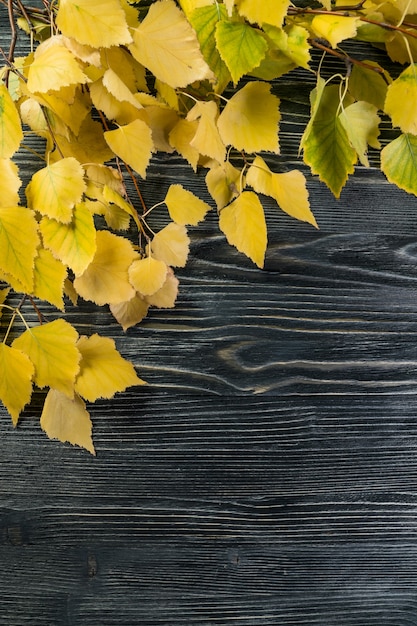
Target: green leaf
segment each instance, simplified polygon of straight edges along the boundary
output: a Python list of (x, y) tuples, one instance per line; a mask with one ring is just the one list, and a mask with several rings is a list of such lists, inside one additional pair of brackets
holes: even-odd
[[(375, 68), (375, 70), (369, 69), (363, 65), (355, 64), (349, 79), (349, 91), (354, 98), (359, 101), (366, 101), (377, 107), (377, 109), (383, 110), (388, 86), (387, 82), (391, 81), (389, 74), (384, 69), (382, 74), (378, 71), (383, 69), (377, 62), (365, 60), (366, 65)], [(383, 76), (387, 78), (384, 80)]]
[(331, 85), (324, 88), (312, 122), (308, 126), (300, 144), (304, 151), (304, 162), (310, 166), (313, 174), (319, 175), (320, 180), (324, 182), (338, 199), (349, 174), (353, 173), (357, 157), (356, 151), (352, 147), (345, 129), (340, 119), (339, 112), (340, 98), (338, 85)]
[(215, 35), (218, 51), (230, 72), (235, 85), (242, 76), (257, 67), (265, 57), (268, 49), (268, 45), (263, 34), (258, 30), (245, 23), (239, 22), (220, 21), (217, 25)]
[(389, 181), (409, 193), (417, 195), (417, 137), (410, 134), (402, 134), (397, 138), (386, 146), (381, 152), (381, 169)]

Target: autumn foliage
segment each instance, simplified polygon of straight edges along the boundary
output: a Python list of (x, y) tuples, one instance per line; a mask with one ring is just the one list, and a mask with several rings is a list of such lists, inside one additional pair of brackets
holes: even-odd
[[(275, 200), (278, 208), (293, 217), (317, 226), (310, 208), (306, 178), (300, 169), (273, 171), (265, 160), (265, 153), (280, 154), (280, 103), (271, 83), (298, 67), (310, 73), (313, 48), (345, 59), (346, 73), (325, 78), (315, 69), (315, 86), (310, 95), (311, 115), (299, 145), (303, 160), (337, 198), (358, 163), (368, 168), (368, 147), (378, 150), (381, 113), (390, 119), (398, 134), (381, 151), (380, 166), (389, 181), (417, 196), (417, 0), (334, 4), (329, 0), (299, 8), (284, 0), (163, 0), (135, 3), (124, 0), (67, 0), (45, 3), (43, 9), (24, 7), (21, 0), (0, 0), (9, 10), (11, 49), (3, 52), (0, 91), (0, 263), (2, 334), (0, 349), (0, 398), (16, 426), (22, 410), (30, 401), (34, 386), (48, 390), (40, 422), (48, 436), (83, 446), (94, 454), (87, 402), (110, 397), (132, 385), (143, 384), (132, 365), (119, 354), (111, 338), (81, 336), (64, 317), (66, 300), (75, 304), (79, 298), (107, 307), (125, 331), (143, 320), (150, 307), (173, 308), (179, 290), (174, 268), (185, 266), (189, 252), (188, 228), (201, 222), (209, 211), (217, 210), (219, 227), (229, 242), (262, 269), (267, 245), (267, 227), (262, 201), (263, 194)], [(193, 173), (203, 169), (211, 205), (178, 183), (151, 207), (145, 206), (140, 188), (156, 152), (181, 154)], [(395, 80), (374, 61), (356, 61), (343, 51), (343, 41), (354, 38), (384, 47), (392, 60), (402, 65)], [(23, 190), (15, 157), (30, 132), (44, 138), (45, 154), (34, 156), (37, 170)], [(16, 26), (29, 34), (34, 48), (25, 58), (13, 56)], [(157, 233), (148, 224), (148, 215), (163, 203), (170, 219)], [(40, 324), (29, 326), (24, 315), (24, 301), (37, 310)], [(61, 312), (53, 322), (42, 319), (42, 300)], [(13, 308), (7, 300), (11, 290), (22, 294), (21, 304)], [(127, 194), (127, 178), (136, 192)]]

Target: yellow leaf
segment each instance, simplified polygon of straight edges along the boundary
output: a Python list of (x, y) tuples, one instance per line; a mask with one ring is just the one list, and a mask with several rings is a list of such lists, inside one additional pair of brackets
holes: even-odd
[(105, 141), (103, 134), (103, 127), (100, 122), (91, 119), (91, 116), (87, 116), (83, 121), (76, 137), (72, 135), (68, 138), (60, 135), (58, 139), (60, 149), (65, 157), (74, 157), (81, 163), (96, 163), (101, 164), (113, 158), (114, 154)]
[(68, 442), (73, 445), (77, 445), (84, 448), (95, 456), (95, 451), (92, 439), (92, 425), (89, 413), (86, 409), (83, 400), (76, 394), (73, 398), (69, 398), (65, 395), (54, 389), (50, 389), (46, 397), (40, 420), (40, 424), (42, 429), (50, 439), (56, 439), (64, 443)]
[(206, 176), (206, 184), (209, 192), (215, 201), (219, 211), (241, 193), (245, 178), (240, 170), (231, 165), (230, 161), (225, 161), (224, 163), (209, 170)]
[(96, 232), (93, 217), (87, 207), (83, 204), (77, 204), (74, 210), (73, 218), (70, 224), (64, 224), (48, 218), (43, 218), (40, 225), (40, 228), (45, 248), (50, 249), (54, 256), (70, 267), (76, 275), (81, 274), (92, 261), (96, 250)]
[(0, 83), (0, 159), (8, 159), (17, 151), (23, 138), (23, 134), (19, 115), (15, 105), (5, 85)]
[(178, 224), (187, 224), (194, 225), (203, 220), (210, 209), (209, 205), (200, 199), (191, 192), (185, 189), (179, 184), (172, 184), (169, 188), (164, 201), (168, 208), (171, 219)]
[(118, 392), (124, 391), (126, 387), (145, 384), (137, 375), (132, 364), (124, 359), (116, 349), (115, 342), (111, 339), (94, 334), (90, 337), (81, 336), (77, 344), (81, 356), (80, 371), (77, 377), (75, 388), (76, 392), (87, 401), (94, 402), (99, 398), (111, 398)]
[(10, 207), (19, 204), (19, 190), (22, 183), (19, 177), (19, 173), (18, 167), (14, 162), (9, 159), (0, 159), (0, 207)]
[(9, 288), (0, 289), (0, 317), (0, 319), (3, 311), (3, 307), (1, 305), (3, 305), (10, 291), (10, 288)]
[(30, 92), (35, 93), (35, 92), (46, 93), (50, 91), (56, 91), (66, 86), (76, 84), (84, 84), (89, 82), (89, 78), (84, 74), (78, 62), (68, 48), (63, 45), (61, 36), (56, 36), (48, 39), (38, 47), (35, 53), (33, 62), (30, 66), (28, 76), (27, 86)]
[(221, 230), (226, 236), (228, 242), (251, 259), (258, 267), (263, 268), (264, 260), (267, 244), (267, 230), (263, 208), (258, 197), (254, 192), (248, 191), (244, 191), (242, 194), (226, 207), (221, 210), (220, 215), (219, 226)]
[(100, 51), (91, 46), (85, 45), (80, 43), (71, 37), (67, 37), (63, 36), (62, 39), (63, 44), (68, 48), (75, 57), (85, 63), (96, 67), (100, 67)]
[(74, 394), (74, 385), (76, 376), (79, 370), (80, 355), (76, 345), (78, 338), (78, 333), (69, 323), (62, 319), (58, 319), (51, 322), (30, 328), (24, 332), (21, 336), (14, 340), (12, 346), (26, 354), (35, 366), (34, 381), (38, 387), (42, 388), (46, 386), (53, 388), (72, 398)]
[(137, 109), (143, 108), (141, 104), (135, 98), (132, 92), (126, 84), (121, 79), (118, 74), (113, 69), (109, 68), (104, 74), (102, 80), (104, 86), (112, 96), (114, 96), (118, 101), (123, 102), (123, 101), (127, 102)]
[(58, 27), (63, 34), (75, 39), (79, 42), (97, 48), (124, 45), (132, 41), (126, 21), (126, 16), (118, 0), (60, 0), (56, 21)]
[(165, 281), (161, 288), (151, 296), (146, 296), (145, 300), (149, 305), (161, 308), (173, 308), (178, 294), (178, 288), (179, 282), (170, 268)]
[(226, 148), (220, 137), (219, 131), (217, 127), (218, 109), (217, 104), (213, 101), (206, 102), (198, 102), (189, 112), (186, 119), (192, 122), (199, 119), (198, 128), (190, 144), (194, 148), (201, 154), (205, 155), (221, 163), (225, 160), (226, 154)]
[(13, 425), (16, 426), (21, 411), (30, 400), (32, 392), (32, 379), (34, 372), (34, 367), (27, 355), (19, 350), (0, 342), (0, 399), (12, 417)]
[(246, 181), (248, 185), (252, 186), (257, 193), (261, 193), (272, 197), (276, 200), (282, 210), (296, 219), (307, 222), (316, 227), (318, 226), (310, 208), (305, 177), (299, 170), (294, 170), (282, 173), (273, 173), (262, 158), (257, 156), (248, 171)]
[(133, 298), (125, 302), (121, 302), (116, 304), (110, 304), (110, 310), (117, 321), (122, 327), (124, 331), (137, 324), (145, 318), (148, 312), (149, 305), (140, 294), (136, 294)]
[(237, 0), (237, 6), (239, 14), (245, 17), (253, 24), (258, 24), (261, 26), (265, 23), (275, 25), (273, 26), (281, 27), (287, 12), (288, 7), (290, 3), (289, 0), (262, 0), (261, 2), (258, 0)]
[(179, 0), (179, 4), (186, 15), (188, 19), (192, 13), (198, 8), (203, 7), (207, 5), (212, 4), (212, 0)]
[(408, 66), (400, 75), (397, 79), (392, 82), (388, 87), (385, 101), (384, 110), (391, 118), (393, 126), (399, 126), (403, 133), (417, 134), (417, 62)]
[(38, 227), (33, 211), (22, 207), (10, 207), (8, 208), (0, 208), (0, 269), (16, 278), (27, 292), (31, 292), (33, 287), (33, 278), (34, 262), (39, 242)]
[(64, 307), (63, 294), (64, 292), (64, 283), (67, 276), (67, 271), (65, 266), (58, 260), (53, 257), (50, 251), (41, 248), (35, 260), (34, 283), (33, 294), (37, 297), (47, 301), (63, 311)]
[(115, 190), (110, 187), (105, 183), (103, 190), (103, 198), (108, 202), (114, 203), (120, 208), (127, 213), (132, 216), (134, 215), (134, 210), (132, 206)]
[(389, 181), (404, 190), (417, 196), (417, 136), (409, 134), (402, 134), (386, 145), (381, 152), (381, 169)]
[(165, 281), (168, 269), (165, 263), (150, 256), (142, 259), (136, 260), (133, 262), (129, 269), (129, 278), (136, 291), (145, 296), (153, 294), (161, 288)]
[(40, 213), (65, 224), (71, 223), (74, 205), (80, 201), (87, 185), (84, 180), (84, 170), (80, 163), (72, 156), (61, 160), (40, 170), (34, 174), (26, 189), (29, 206)]
[[(117, 120), (119, 124), (127, 123), (133, 120), (130, 118), (136, 119), (138, 115), (138, 109), (143, 107), (140, 104), (132, 94), (132, 98), (136, 104), (134, 105), (125, 100), (120, 100), (108, 91), (101, 79), (95, 82), (91, 85), (89, 90), (91, 98), (95, 108), (103, 112), (109, 120)], [(124, 121), (128, 118), (128, 122)]]
[(190, 242), (185, 226), (177, 223), (171, 222), (157, 233), (154, 237), (151, 243), (151, 248), (153, 256), (157, 259), (164, 262), (167, 266), (181, 267), (185, 267), (189, 252)]
[(344, 40), (353, 38), (356, 35), (357, 29), (360, 24), (360, 17), (352, 17), (330, 14), (332, 15), (318, 15), (313, 18), (311, 26), (318, 37), (323, 38), (329, 42), (332, 48), (336, 48), (339, 43)]
[(133, 261), (137, 258), (137, 254), (128, 240), (106, 231), (97, 231), (97, 249), (92, 261), (83, 274), (75, 279), (74, 286), (79, 295), (86, 300), (94, 302), (99, 305), (110, 304), (127, 301), (135, 295), (135, 291), (129, 281), (128, 270)]
[(152, 134), (150, 129), (146, 123), (139, 119), (117, 129), (105, 132), (104, 135), (105, 140), (112, 150), (118, 156), (129, 165), (144, 178), (146, 177), (146, 169), (150, 160), (153, 147)]
[(268, 151), (279, 153), (278, 133), (280, 116), (279, 107), (279, 99), (270, 92), (271, 87), (265, 82), (253, 81), (244, 86), (231, 98), (220, 115), (217, 123), (221, 138), (226, 145), (230, 144), (237, 149), (249, 152)]
[(367, 155), (368, 144), (377, 149), (381, 147), (378, 140), (380, 119), (377, 113), (377, 108), (373, 105), (364, 101), (358, 101), (343, 109), (340, 115), (340, 120), (346, 131), (350, 142), (352, 146), (356, 151), (360, 161), (365, 167), (369, 167), (369, 163)]
[(152, 72), (158, 79), (174, 88), (182, 88), (196, 81), (213, 78), (213, 74), (203, 58), (195, 32), (173, 0), (159, 0), (151, 5), (147, 15), (137, 29), (134, 30), (134, 42), (129, 48), (132, 54), (138, 61)]
[(190, 164), (194, 171), (196, 172), (200, 154), (198, 150), (190, 144), (197, 131), (198, 125), (197, 121), (192, 122), (185, 119), (180, 119), (169, 133), (169, 141), (172, 147)]

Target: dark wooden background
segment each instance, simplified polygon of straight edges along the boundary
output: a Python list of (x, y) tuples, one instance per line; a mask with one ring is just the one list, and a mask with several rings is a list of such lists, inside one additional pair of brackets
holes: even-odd
[[(180, 273), (181, 291), (175, 310), (153, 311), (141, 325), (124, 334), (107, 311), (95, 311), (87, 304), (68, 314), (80, 333), (100, 332), (113, 337), (122, 353), (133, 360), (139, 374), (150, 384), (91, 406), (97, 458), (80, 449), (48, 440), (39, 428), (39, 395), (14, 431), (4, 410), (0, 410), (0, 626), (267, 626), (416, 626), (417, 620), (417, 199), (390, 186), (376, 168), (378, 155), (372, 154), (372, 169), (359, 168), (338, 201), (305, 170), (320, 231), (289, 219), (266, 201), (270, 240), (265, 270), (260, 271), (227, 244), (217, 228), (215, 213), (193, 231), (192, 260)], [(315, 76), (296, 72), (276, 84), (275, 92), (282, 97), (282, 157), (274, 159), (277, 168), (298, 166), (297, 143), (308, 116), (308, 92)], [(175, 180), (204, 195), (203, 173), (193, 181), (179, 157), (157, 158), (142, 189), (150, 205), (161, 199), (167, 186)], [(6, 46), (8, 32), (5, 11), (1, 11), (0, 45)], [(18, 156), (24, 176), (33, 165), (29, 154)], [(377, 52), (355, 45), (354, 51), (375, 59)], [(383, 142), (391, 137), (383, 121)], [(22, 39), (19, 51), (25, 54), (28, 44)]]

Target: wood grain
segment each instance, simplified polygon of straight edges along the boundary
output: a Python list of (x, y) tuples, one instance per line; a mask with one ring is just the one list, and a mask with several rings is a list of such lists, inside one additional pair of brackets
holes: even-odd
[[(262, 272), (227, 244), (218, 229), (216, 211), (192, 231), (192, 254), (188, 266), (177, 273), (182, 287), (175, 309), (152, 312), (142, 324), (124, 334), (106, 309), (98, 310), (86, 302), (68, 312), (68, 319), (84, 334), (98, 332), (111, 337), (148, 384), (91, 406), (97, 458), (79, 449), (47, 440), (38, 423), (43, 397), (39, 391), (15, 431), (5, 411), (0, 409), (0, 626), (316, 626), (411, 626), (417, 623), (416, 541), (417, 523), (417, 240), (416, 199), (390, 186), (378, 170), (378, 154), (370, 152), (371, 169), (357, 168), (338, 201), (307, 171), (298, 159), (298, 142), (309, 115), (308, 94), (315, 76), (300, 70), (273, 86), (282, 103), (281, 156), (267, 159), (278, 171), (300, 166), (305, 173), (320, 231), (290, 219), (265, 198), (270, 240), (265, 268)], [(179, 156), (156, 156), (142, 189), (148, 206), (160, 201), (171, 182), (180, 182), (209, 201), (201, 172), (193, 179)], [(17, 156), (23, 179), (28, 180), (35, 164), (24, 150)], [(377, 61), (381, 52), (354, 44), (354, 53)], [(7, 20), (0, 6), (0, 45), (7, 49)], [(391, 138), (386, 122), (382, 120), (382, 144)], [(326, 73), (341, 71), (337, 61), (329, 60)], [(28, 54), (27, 41), (19, 39), (19, 54)], [(153, 216), (156, 228), (165, 219), (162, 212)], [(28, 137), (29, 146), (36, 149), (36, 140)]]

